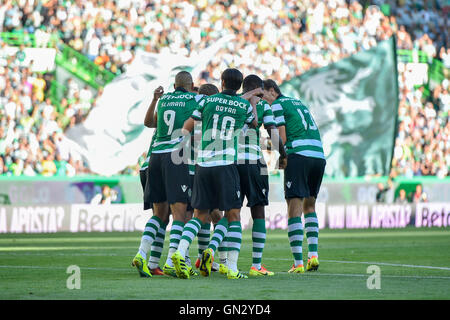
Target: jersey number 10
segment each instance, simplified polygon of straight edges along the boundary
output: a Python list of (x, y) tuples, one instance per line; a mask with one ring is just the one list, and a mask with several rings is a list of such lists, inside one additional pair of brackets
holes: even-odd
[[(231, 140), (233, 135), (235, 123), (235, 119), (231, 117), (227, 116), (223, 116), (222, 123), (220, 133), (220, 139), (223, 140)], [(211, 136), (211, 138), (215, 140), (217, 135), (217, 131), (219, 116), (219, 114), (214, 114), (213, 117), (213, 126)], [(228, 124), (229, 126), (228, 131), (227, 128)]]

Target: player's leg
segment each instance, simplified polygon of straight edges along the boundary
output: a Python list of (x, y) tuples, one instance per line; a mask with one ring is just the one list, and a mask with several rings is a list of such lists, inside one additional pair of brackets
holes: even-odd
[(214, 256), (215, 252), (218, 248), (224, 239), (227, 234), (228, 225), (228, 221), (226, 217), (221, 218), (215, 226), (214, 232), (209, 243), (207, 248), (203, 251), (200, 263), (199, 269), (202, 276), (209, 276), (212, 268), (212, 264), (214, 260)]
[(302, 202), (303, 202), (301, 198), (287, 198), (288, 214), (288, 234), (291, 251), (294, 259), (293, 267), (288, 271), (291, 273), (303, 273), (304, 271), (302, 251), (303, 239), (303, 227), (301, 219), (302, 207)]
[(304, 198), (303, 204), (303, 208), (305, 224), (305, 229), (308, 245), (308, 260), (306, 268), (306, 271), (313, 271), (317, 270), (319, 266), (318, 257), (318, 247), (319, 225), (317, 215), (315, 211), (315, 197)]
[[(228, 238), (228, 246), (227, 261), (230, 262), (230, 248), (234, 247), (237, 252), (237, 256), (233, 252), (231, 259), (237, 263), (237, 258), (239, 253), (242, 236), (242, 231), (240, 225), (240, 209), (242, 205), (239, 175), (236, 164), (217, 167), (210, 168), (212, 174), (211, 185), (215, 187), (216, 193), (215, 192), (216, 199), (212, 207), (225, 211), (225, 217), (218, 222), (208, 247), (203, 253), (200, 266), (200, 273), (204, 276), (209, 276), (211, 269), (214, 256), (214, 252), (219, 247), (225, 236)], [(230, 222), (233, 222), (233, 232), (240, 233), (239, 237), (236, 235), (230, 238), (228, 230), (231, 226)]]
[(242, 242), (242, 228), (240, 218), (240, 208), (226, 210), (225, 214), (228, 221), (229, 225), (227, 236), (228, 249), (227, 264), (228, 268), (227, 279), (237, 279), (246, 278), (248, 277), (240, 272), (237, 266), (240, 250)]
[[(144, 209), (150, 208), (151, 203), (153, 206), (153, 216), (149, 218), (145, 226), (138, 251), (132, 261), (132, 266), (136, 267), (141, 277), (151, 277), (151, 274), (147, 264), (148, 254), (155, 239), (162, 222), (166, 220), (168, 211), (168, 205), (166, 201), (166, 196), (165, 191), (162, 187), (161, 162), (161, 158), (158, 154), (151, 157), (148, 168), (141, 174), (141, 181), (144, 191)], [(148, 181), (154, 181), (150, 184)]]
[(181, 237), (185, 223), (186, 208), (186, 204), (182, 203), (175, 203), (170, 205), (173, 220), (172, 221), (172, 226), (170, 232), (169, 245), (169, 249), (166, 261), (165, 268), (172, 275), (174, 274), (169, 270), (173, 268), (172, 260), (171, 258), (173, 253), (177, 250)]
[(205, 168), (196, 166), (195, 174), (195, 178), (193, 182), (192, 190), (191, 205), (194, 209), (194, 215), (192, 219), (187, 222), (184, 228), (178, 249), (182, 257), (185, 258), (186, 251), (201, 229), (203, 224), (205, 224), (211, 221), (209, 214), (211, 205), (211, 201), (213, 201), (215, 191), (210, 187), (211, 183), (210, 178), (211, 180), (210, 168)]
[(194, 217), (188, 222), (184, 226), (180, 242), (177, 249), (172, 256), (172, 260), (178, 276), (180, 278), (189, 278), (190, 276), (188, 268), (185, 261), (185, 256), (188, 249), (190, 245), (201, 228), (201, 225), (207, 221), (208, 221), (209, 210), (202, 210), (194, 209)]
[[(219, 264), (214, 260), (211, 268), (211, 271), (215, 272), (218, 271), (222, 274), (227, 274), (227, 254), (228, 248), (227, 250), (226, 234), (225, 237), (219, 245), (218, 249), (217, 249), (219, 256)], [(212, 223), (213, 221), (214, 231), (216, 227), (218, 222), (224, 217), (224, 213), (218, 209), (213, 209), (210, 214), (211, 219)], [(206, 244), (206, 248), (208, 246), (209, 242)]]
[(230, 165), (220, 171), (219, 176), (220, 181), (216, 181), (222, 186), (219, 196), (219, 209), (223, 209), (225, 212), (225, 216), (228, 222), (228, 228), (226, 236), (227, 246), (228, 250), (227, 255), (227, 267), (228, 265), (227, 276), (230, 279), (248, 278), (244, 275), (238, 270), (237, 266), (242, 240), (242, 228), (240, 220), (240, 211), (242, 204), (242, 197), (240, 177), (237, 165)]
[[(185, 258), (186, 265), (187, 265), (190, 276), (195, 276), (199, 274), (195, 272), (192, 267), (192, 263), (190, 258), (189, 251), (190, 246), (189, 246), (186, 251)], [(185, 223), (189, 222), (192, 219), (193, 215), (193, 208), (188, 203), (188, 209), (186, 212), (185, 219)], [(198, 235), (199, 236), (201, 230), (200, 228)], [(202, 224), (202, 226), (205, 225), (207, 224)]]
[(201, 225), (201, 229), (199, 231), (197, 235), (198, 237), (198, 254), (197, 259), (195, 265), (198, 270), (200, 263), (200, 259), (203, 252), (207, 247), (209, 243), (211, 234), (211, 217), (209, 217), (208, 221), (205, 223)]
[(288, 163), (285, 169), (284, 178), (284, 185), (285, 197), (287, 202), (288, 212), (288, 234), (291, 251), (294, 259), (294, 263), (292, 267), (289, 271), (291, 273), (303, 273), (304, 271), (302, 251), (303, 237), (304, 232), (301, 217), (302, 211), (303, 199), (309, 196), (309, 188), (307, 182), (307, 170), (304, 157), (296, 154), (290, 154), (288, 157)]
[(173, 162), (171, 153), (164, 153), (164, 161), (162, 165), (163, 169), (163, 175), (165, 191), (172, 215), (172, 225), (170, 235), (170, 243), (169, 250), (165, 266), (165, 271), (172, 274), (174, 266), (172, 257), (175, 251), (177, 250), (185, 223), (187, 207), (189, 201), (190, 181), (189, 169), (188, 164), (183, 162), (178, 164)]
[(252, 266), (249, 272), (249, 275), (254, 276), (271, 276), (275, 274), (261, 265), (262, 261), (263, 251), (265, 246), (266, 236), (265, 213), (265, 207), (268, 203), (269, 184), (266, 165), (262, 159), (255, 164), (248, 164), (248, 171), (249, 176), (248, 183), (248, 191), (246, 195), (251, 212), (253, 222), (252, 231)]
[(326, 164), (326, 160), (312, 158), (308, 159), (309, 165), (308, 183), (310, 192), (310, 196), (303, 201), (303, 209), (305, 224), (305, 228), (308, 245), (308, 260), (306, 268), (306, 271), (313, 271), (317, 270), (319, 266), (318, 253), (319, 223), (316, 212), (315, 204), (320, 188)]
[[(188, 193), (189, 199), (187, 206), (184, 223), (185, 222), (186, 223), (190, 221), (193, 217), (194, 209), (192, 206), (192, 195), (193, 183), (195, 179), (195, 167), (193, 167), (189, 166), (189, 189)], [(191, 276), (198, 275), (192, 268), (192, 264), (189, 253), (189, 248), (191, 247), (188, 247), (187, 252), (185, 256), (185, 260), (189, 270), (189, 272)], [(205, 225), (207, 224), (201, 224), (203, 225), (201, 226)], [(201, 231), (200, 229), (199, 234)]]
[(159, 264), (164, 245), (166, 230), (168, 222), (168, 217), (161, 225), (156, 235), (156, 237), (152, 244), (148, 264), (148, 266), (152, 275), (164, 275), (164, 271), (160, 268)]
[(275, 274), (261, 265), (262, 261), (263, 251), (265, 246), (266, 236), (265, 211), (265, 206), (259, 205), (255, 206), (251, 207), (251, 213), (253, 221), (252, 232), (252, 266), (248, 274), (252, 276), (257, 276), (266, 275), (271, 276)]
[(139, 274), (143, 277), (151, 277), (150, 271), (147, 264), (147, 257), (153, 243), (156, 238), (159, 228), (163, 225), (163, 221), (167, 219), (168, 206), (167, 202), (162, 202), (160, 203), (153, 203), (153, 208), (154, 214), (147, 222), (143, 233), (141, 239), (140, 245), (137, 253), (132, 262), (132, 266), (135, 266), (138, 270)]

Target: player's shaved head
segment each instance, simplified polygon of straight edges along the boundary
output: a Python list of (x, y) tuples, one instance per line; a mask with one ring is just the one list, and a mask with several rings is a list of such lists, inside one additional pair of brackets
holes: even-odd
[(181, 71), (177, 73), (175, 77), (175, 87), (181, 87), (189, 91), (192, 90), (193, 86), (193, 81), (192, 77), (190, 73), (186, 71)]
[(198, 91), (199, 94), (203, 94), (209, 96), (219, 93), (219, 89), (213, 84), (208, 83), (206, 84), (201, 85)]
[(222, 73), (221, 78), (224, 91), (225, 90), (232, 90), (236, 91), (240, 89), (243, 79), (243, 74), (238, 70), (234, 68), (228, 68)]
[(256, 75), (252, 74), (244, 78), (242, 86), (243, 88), (243, 93), (253, 90), (257, 88), (264, 88), (263, 81), (261, 78)]

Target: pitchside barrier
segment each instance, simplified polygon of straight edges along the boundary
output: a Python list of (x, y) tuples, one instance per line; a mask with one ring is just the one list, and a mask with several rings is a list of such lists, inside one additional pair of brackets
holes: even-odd
[[(33, 233), (66, 231), (77, 232), (142, 231), (148, 219), (152, 214), (151, 210), (143, 211), (141, 186), (138, 177), (126, 176), (108, 177), (89, 176), (67, 177), (12, 177), (0, 176), (0, 233)], [(448, 227), (450, 222), (450, 178), (440, 179), (433, 177), (426, 177), (411, 179), (396, 179), (392, 191), (384, 196), (389, 203), (376, 203), (379, 182), (386, 184), (387, 177), (372, 178), (324, 179), (317, 201), (316, 208), (320, 228), (340, 229), (349, 228), (403, 228), (409, 225), (419, 227)], [(266, 207), (266, 228), (271, 229), (287, 229), (287, 209), (283, 194), (283, 171), (270, 177), (269, 206)], [(402, 188), (410, 195), (415, 189), (420, 184), (427, 195), (428, 202), (415, 204), (397, 204), (393, 202)], [(104, 185), (108, 186), (115, 192), (111, 204), (97, 204)], [(249, 229), (252, 225), (250, 211), (245, 202), (241, 213), (242, 229)]]
[[(40, 233), (69, 232), (101, 232), (124, 231), (142, 231), (148, 219), (152, 214), (151, 210), (143, 211), (141, 204), (115, 204), (103, 205), (81, 204), (74, 204), (70, 205), (24, 206), (8, 205), (0, 206), (0, 233)], [(319, 222), (319, 228), (342, 229), (360, 229), (403, 228), (408, 226), (423, 227), (450, 227), (450, 202), (446, 203), (389, 204), (338, 204), (330, 205), (323, 203), (317, 203), (316, 209)], [(266, 229), (287, 229), (287, 210), (285, 202), (272, 202), (266, 209)], [(249, 208), (244, 207), (241, 213), (242, 229), (251, 229), (252, 221)], [(170, 230), (171, 218), (167, 229)]]

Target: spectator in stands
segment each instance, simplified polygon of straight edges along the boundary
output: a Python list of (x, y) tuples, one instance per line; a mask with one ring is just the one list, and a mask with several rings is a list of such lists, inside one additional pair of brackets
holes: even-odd
[(54, 161), (54, 157), (52, 153), (49, 153), (47, 151), (42, 162), (42, 175), (45, 176), (52, 176), (56, 174), (57, 170), (57, 169), (56, 165)]
[(396, 198), (395, 202), (399, 204), (407, 204), (409, 202), (406, 195), (406, 191), (404, 189), (400, 189), (399, 194), (400, 195)]
[(416, 187), (416, 189), (412, 196), (412, 200), (414, 203), (423, 202), (427, 202), (427, 195), (422, 189), (422, 185), (418, 184)]
[[(391, 0), (371, 1), (373, 5), (363, 8), (369, 1), (320, 0), (288, 1), (251, 1), (223, 2), (162, 0), (153, 2), (144, 1), (98, 0), (77, 1), (73, 0), (19, 1), (6, 0), (0, 4), (0, 31), (19, 31), (34, 33), (37, 47), (46, 47), (50, 42), (50, 36), (58, 31), (61, 40), (85, 55), (97, 64), (118, 74), (125, 71), (138, 49), (154, 52), (168, 51), (193, 56), (226, 34), (235, 33), (235, 40), (227, 44), (206, 67), (195, 83), (200, 85), (206, 82), (220, 84), (220, 71), (229, 66), (240, 67), (245, 74), (254, 73), (282, 82), (311, 69), (329, 64), (361, 50), (366, 50), (392, 35), (397, 35), (397, 48), (423, 50), (430, 57), (440, 58), (448, 69), (449, 63), (449, 38), (447, 13), (443, 1), (395, 1)], [(396, 143), (392, 174), (405, 176), (428, 175), (447, 176), (450, 163), (448, 140), (448, 112), (450, 108), (449, 83), (447, 79), (431, 88), (431, 97), (427, 97), (423, 89), (417, 89), (401, 70), (399, 75), (401, 92), (399, 111), (399, 136)], [(9, 58), (0, 39), (0, 110), (5, 109), (7, 119), (1, 118), (2, 126), (7, 124), (14, 126), (7, 139), (21, 134), (30, 135), (40, 128), (42, 110), (35, 110), (35, 104), (46, 100), (51, 84), (15, 58)], [(96, 97), (85, 99), (85, 92), (73, 81), (68, 86), (67, 99), (61, 102), (61, 112), (45, 119), (54, 127), (54, 122), (63, 130), (82, 121), (95, 104)], [(75, 161), (73, 168), (81, 168), (85, 172), (84, 165), (77, 165)], [(389, 10), (380, 10), (381, 5), (389, 5)], [(33, 159), (36, 172), (40, 163)], [(38, 147), (45, 140), (39, 138)], [(131, 169), (134, 175), (138, 169)]]
[(393, 180), (390, 176), (387, 181), (387, 185), (385, 187), (383, 183), (378, 183), (377, 186), (378, 190), (376, 196), (376, 202), (381, 203), (393, 203), (394, 201), (394, 197), (395, 189), (393, 184)]

